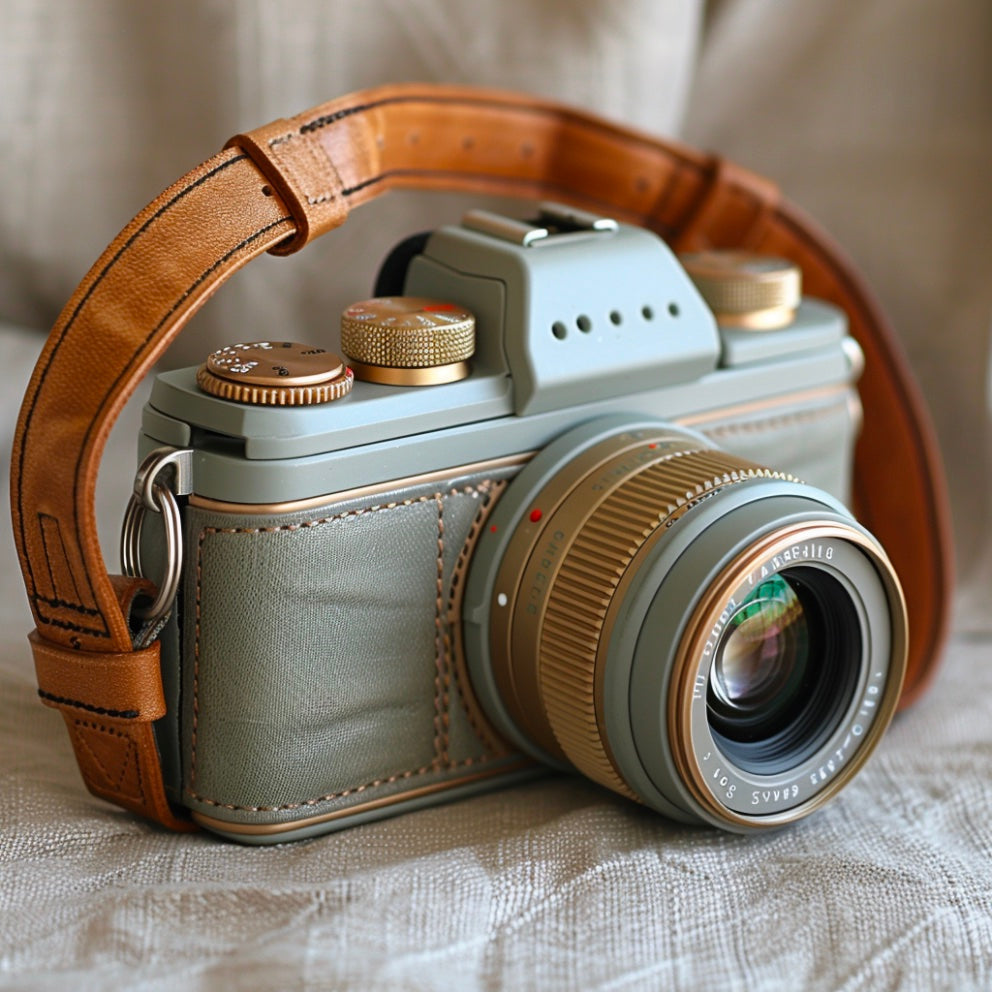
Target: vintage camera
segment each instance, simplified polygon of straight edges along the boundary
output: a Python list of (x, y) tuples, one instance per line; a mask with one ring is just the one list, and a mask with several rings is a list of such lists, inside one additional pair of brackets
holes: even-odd
[(838, 309), (800, 296), (798, 270), (779, 260), (717, 251), (678, 259), (658, 237), (642, 229), (553, 204), (527, 222), (482, 211), (397, 247), (382, 269), (377, 298), (348, 308), (342, 318), (342, 361), (322, 343), (257, 342), (224, 347), (200, 367), (159, 374), (144, 414), (139, 484), (156, 487), (166, 527), (128, 514), (124, 565), (155, 577), (169, 715), (156, 726), (170, 797), (213, 831), (252, 844), (297, 838), (522, 780), (549, 768), (572, 769), (673, 819), (744, 832), (793, 822), (831, 798), (866, 760), (894, 712), (905, 667), (906, 617), (899, 583), (883, 551), (845, 508), (860, 410), (854, 386), (861, 358)]

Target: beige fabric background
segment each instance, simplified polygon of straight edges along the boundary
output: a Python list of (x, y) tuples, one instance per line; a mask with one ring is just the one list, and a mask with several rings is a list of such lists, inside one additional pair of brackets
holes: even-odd
[[(709, 6), (676, 0), (502, 1), (382, 0), (281, 3), (176, 0), (155, 6), (120, 0), (0, 0), (0, 283), (0, 329), (0, 351), (10, 387), (0, 393), (1, 470), (6, 474), (17, 402), (45, 329), (104, 244), (151, 197), (237, 131), (363, 86), (406, 78), (478, 83), (540, 92), (715, 149), (775, 178), (847, 246), (894, 316), (932, 406), (951, 473), (963, 579), (956, 630), (940, 680), (925, 701), (898, 721), (864, 772), (834, 805), (796, 828), (756, 840), (676, 827), (578, 780), (554, 779), (287, 847), (250, 851), (206, 837), (169, 836), (89, 797), (81, 786), (59, 716), (38, 705), (24, 635), (30, 623), (7, 527), (0, 531), (0, 985), (12, 989), (335, 989), (988, 988), (992, 983), (992, 663), (990, 619), (988, 344), (992, 303), (992, 6), (982, 0), (723, 0)], [(395, 197), (356, 214), (343, 229), (290, 260), (260, 260), (222, 292), (184, 336), (176, 359), (196, 360), (215, 343), (273, 331), (330, 336), (340, 306), (368, 291), (375, 263), (396, 237), (457, 215), (460, 205), (444, 197)], [(98, 507), (107, 547), (112, 548), (131, 464), (137, 408), (132, 405), (110, 446)]]

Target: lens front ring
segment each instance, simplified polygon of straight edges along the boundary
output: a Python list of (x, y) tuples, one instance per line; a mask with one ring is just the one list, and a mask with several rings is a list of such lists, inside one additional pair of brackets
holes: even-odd
[[(672, 670), (667, 716), (668, 741), (678, 775), (696, 802), (723, 825), (738, 829), (781, 825), (798, 819), (820, 807), (840, 791), (866, 761), (897, 707), (905, 666), (907, 644), (904, 600), (888, 561), (878, 545), (859, 528), (842, 523), (801, 522), (774, 531), (729, 563), (709, 586), (685, 628)], [(856, 681), (842, 701), (846, 704), (813, 752), (785, 769), (765, 776), (734, 761), (733, 751), (721, 745), (706, 708), (705, 690), (725, 628), (728, 614), (758, 578), (780, 573), (796, 567), (819, 569), (847, 590), (862, 636)], [(887, 629), (870, 626), (869, 617), (885, 609), (892, 611), (892, 621)]]

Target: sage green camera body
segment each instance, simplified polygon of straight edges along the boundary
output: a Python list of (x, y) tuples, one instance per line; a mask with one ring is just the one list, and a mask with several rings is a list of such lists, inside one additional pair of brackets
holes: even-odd
[[(195, 368), (159, 374), (144, 414), (141, 453), (165, 446), (192, 450), (192, 493), (183, 511), (184, 572), (177, 606), (161, 640), (169, 715), (156, 728), (171, 798), (212, 830), (251, 844), (298, 838), (523, 780), (562, 762), (528, 739), (500, 703), (498, 686), (486, 676), (492, 578), (507, 535), (529, 510), (526, 498), (499, 514), (519, 475), (562, 437), (576, 437), (579, 448), (611, 433), (666, 430), (800, 478), (806, 486), (780, 479), (795, 501), (811, 490), (822, 513), (844, 519), (860, 412), (855, 385), (861, 358), (841, 312), (826, 303), (804, 299), (787, 327), (759, 332), (721, 327), (676, 258), (656, 236), (633, 226), (572, 230), (533, 245), (480, 226), (453, 225), (434, 232), (406, 269), (404, 294), (453, 301), (475, 313), (477, 348), (467, 379), (423, 388), (358, 383), (343, 400), (309, 407), (255, 407), (210, 396), (196, 387)], [(661, 811), (688, 822), (713, 820), (677, 797)]]

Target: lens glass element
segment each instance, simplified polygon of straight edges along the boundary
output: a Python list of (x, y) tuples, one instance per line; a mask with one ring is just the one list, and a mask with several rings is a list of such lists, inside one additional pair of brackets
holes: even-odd
[(728, 633), (721, 642), (717, 658), (711, 670), (711, 687), (716, 698), (725, 710), (741, 714), (757, 713), (770, 704), (786, 705), (800, 685), (809, 659), (809, 631), (801, 602), (795, 592), (779, 573), (756, 587), (732, 616), (728, 624)]
[(727, 757), (746, 770), (770, 775), (798, 764), (834, 729), (849, 701), (861, 660), (860, 624), (847, 591), (828, 573), (810, 568), (793, 568), (771, 575), (753, 589), (732, 614), (719, 641), (710, 671), (707, 697), (708, 719), (716, 741)]

